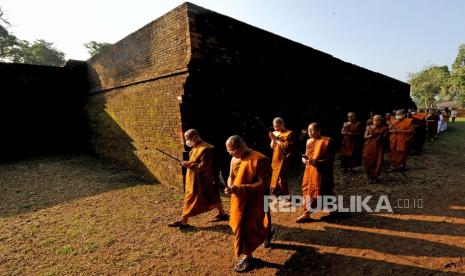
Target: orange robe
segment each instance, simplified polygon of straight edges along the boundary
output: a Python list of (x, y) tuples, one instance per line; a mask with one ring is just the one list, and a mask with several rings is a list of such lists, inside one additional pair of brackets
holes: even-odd
[(294, 132), (287, 130), (277, 135), (277, 132), (273, 133), (281, 142), (280, 146), (276, 143), (273, 144), (272, 169), (271, 183), (270, 184), (271, 194), (278, 195), (289, 195), (288, 178), (288, 173), (291, 160), (292, 147), (294, 136)]
[(333, 169), (334, 157), (333, 142), (331, 138), (322, 136), (318, 140), (310, 139), (307, 141), (306, 154), (307, 158), (316, 160), (316, 165), (306, 164), (305, 170), (302, 183), (302, 190), (304, 198), (304, 208), (308, 211), (307, 205), (309, 200), (311, 200), (311, 207), (316, 207), (316, 200), (319, 195), (333, 195), (334, 181)]
[(191, 217), (210, 210), (215, 207), (215, 204), (221, 203), (219, 188), (216, 181), (218, 181), (216, 171), (214, 168), (214, 157), (213, 146), (205, 142), (202, 142), (192, 148), (189, 154), (189, 164), (186, 175), (185, 188), (185, 196), (183, 204), (183, 216)]
[(252, 151), (244, 156), (235, 164), (231, 163), (231, 170), (230, 174), (233, 179), (233, 185), (238, 187), (238, 193), (231, 195), (230, 219), (229, 224), (234, 234), (235, 238), (234, 245), (236, 258), (242, 254), (246, 255), (250, 255), (263, 243), (268, 232), (271, 226), (264, 211), (264, 195), (268, 195), (271, 171), (270, 160), (260, 152)]
[(422, 151), (426, 136), (426, 114), (424, 113), (416, 113), (412, 115), (412, 120), (414, 127), (414, 131), (412, 145), (412, 150), (413, 152), (418, 154)]
[(449, 121), (449, 113), (445, 111), (442, 113), (443, 118), (443, 122), (444, 122), (448, 123)]
[(356, 166), (359, 161), (361, 150), (360, 144), (361, 122), (353, 122), (349, 126), (343, 127), (346, 132), (355, 133), (359, 135), (351, 135), (347, 134), (343, 135), (343, 138), (341, 148), (341, 168), (352, 168)]
[(367, 127), (367, 132), (372, 135), (370, 138), (366, 138), (363, 153), (364, 165), (366, 169), (367, 173), (369, 177), (376, 177), (380, 176), (383, 163), (384, 159), (385, 146), (385, 142), (388, 136), (388, 128), (384, 126), (378, 126), (375, 128)]
[(426, 119), (428, 131), (429, 139), (436, 139), (438, 126), (438, 121), (439, 119), (436, 113), (431, 113), (426, 116)]
[(406, 162), (408, 158), (409, 147), (411, 142), (414, 129), (412, 119), (405, 118), (399, 121), (397, 120), (391, 120), (392, 128), (393, 129), (401, 130), (397, 133), (391, 132), (390, 139), (390, 158), (391, 166), (395, 168), (405, 166)]

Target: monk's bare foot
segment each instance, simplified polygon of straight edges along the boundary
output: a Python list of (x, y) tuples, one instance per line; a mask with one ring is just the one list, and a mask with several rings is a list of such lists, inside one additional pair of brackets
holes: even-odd
[(167, 225), (170, 227), (177, 227), (181, 229), (185, 229), (185, 228), (189, 227), (189, 225), (180, 220), (173, 222)]
[(222, 214), (219, 214), (214, 217), (212, 221), (212, 222), (227, 221), (228, 221), (230, 217), (228, 217), (230, 216), (226, 213)]
[(236, 264), (235, 271), (240, 273), (249, 271), (252, 268), (253, 258), (252, 256), (248, 256), (243, 258)]
[(275, 232), (275, 228), (271, 228), (269, 232), (268, 232), (264, 242), (263, 244), (264, 248), (268, 248), (270, 246), (272, 238), (273, 238)]
[(303, 223), (312, 221), (310, 214), (310, 212), (305, 212), (305, 213), (298, 217), (296, 220), (297, 223)]

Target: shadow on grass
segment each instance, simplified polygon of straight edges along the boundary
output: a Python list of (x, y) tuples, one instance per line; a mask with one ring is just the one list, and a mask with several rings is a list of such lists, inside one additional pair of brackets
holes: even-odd
[(75, 156), (55, 156), (39, 157), (13, 163), (0, 163), (0, 172), (0, 216), (6, 217), (18, 215), (40, 210), (56, 205), (114, 190), (140, 185), (153, 184), (157, 182), (147, 180), (139, 175), (111, 164), (86, 155), (79, 155)]
[[(331, 253), (320, 253), (314, 248), (310, 246), (302, 245), (275, 243), (272, 248), (281, 250), (294, 251), (292, 255), (276, 273), (276, 275), (326, 275), (334, 273), (334, 275), (424, 275), (437, 275), (445, 272), (439, 270), (423, 268), (389, 262), (382, 260), (376, 260), (354, 256), (349, 256)], [(340, 270), (342, 267), (346, 267), (346, 270)]]

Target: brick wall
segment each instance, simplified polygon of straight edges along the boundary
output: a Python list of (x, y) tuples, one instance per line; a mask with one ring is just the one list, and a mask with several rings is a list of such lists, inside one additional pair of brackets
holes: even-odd
[(154, 149), (157, 147), (181, 159), (184, 148), (180, 117), (181, 117), (179, 104), (184, 90), (183, 86), (188, 75), (187, 62), (190, 57), (186, 5), (182, 5), (119, 41), (107, 50), (88, 60), (89, 67), (90, 93), (86, 107), (91, 133), (92, 150), (99, 155), (123, 166), (137, 171), (151, 178), (180, 187), (182, 183), (182, 174), (179, 165), (174, 161), (160, 154)]

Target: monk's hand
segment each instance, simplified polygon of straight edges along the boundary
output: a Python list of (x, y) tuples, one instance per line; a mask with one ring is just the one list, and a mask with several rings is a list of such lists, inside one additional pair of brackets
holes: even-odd
[(301, 161), (303, 162), (301, 163), (308, 164), (308, 157), (306, 156), (302, 156)]
[(229, 195), (230, 194), (235, 194), (237, 191), (237, 186), (231, 185), (230, 185), (226, 188)]
[(372, 129), (375, 129), (377, 127), (374, 125), (370, 125), (371, 130)]
[(180, 164), (182, 167), (186, 167), (186, 169), (189, 165), (189, 161), (181, 161)]
[(268, 133), (271, 140), (276, 143), (278, 140), (276, 136), (270, 131), (269, 133)]

